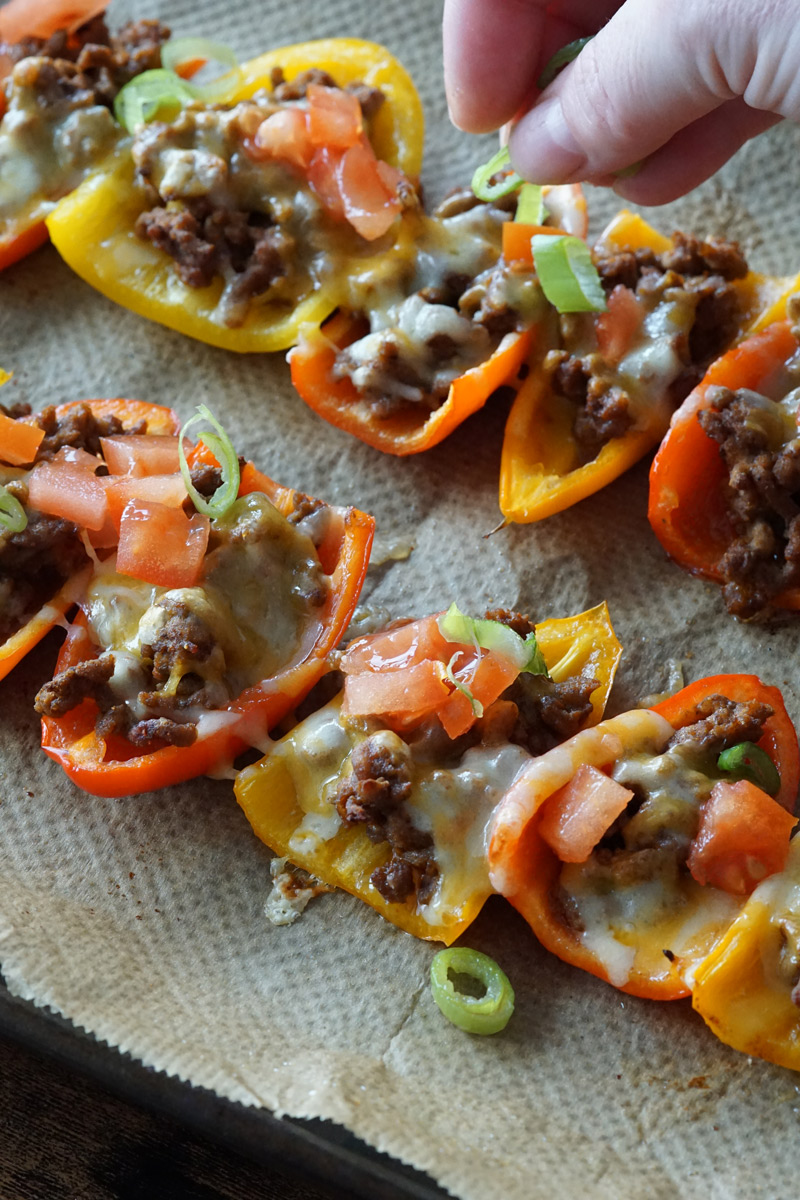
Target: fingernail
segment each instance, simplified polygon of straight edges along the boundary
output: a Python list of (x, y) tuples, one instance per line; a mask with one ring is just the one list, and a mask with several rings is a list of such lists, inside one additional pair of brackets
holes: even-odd
[(576, 141), (565, 120), (560, 101), (556, 96), (539, 103), (517, 123), (510, 141), (510, 146), (513, 164), (526, 179), (538, 184), (563, 182), (578, 177), (587, 164), (586, 155)]

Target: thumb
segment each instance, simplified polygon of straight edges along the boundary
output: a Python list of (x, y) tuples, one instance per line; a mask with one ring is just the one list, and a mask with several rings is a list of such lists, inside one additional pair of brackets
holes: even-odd
[[(800, 118), (800, 36), (795, 0), (774, 0), (769, 6), (755, 0), (626, 0), (611, 19), (513, 128), (509, 145), (513, 164), (522, 176), (537, 182), (557, 183), (584, 180), (608, 183), (632, 164), (649, 159), (642, 172), (623, 189), (634, 200), (642, 177), (659, 175), (658, 160), (663, 147), (677, 173), (670, 188), (662, 178), (643, 202), (654, 203), (668, 198), (663, 189), (679, 195), (681, 176), (694, 185), (713, 171), (746, 140), (782, 116)], [(716, 138), (715, 151), (704, 165), (702, 132), (711, 114), (728, 106), (730, 113), (715, 115), (715, 124), (727, 128), (724, 139)]]

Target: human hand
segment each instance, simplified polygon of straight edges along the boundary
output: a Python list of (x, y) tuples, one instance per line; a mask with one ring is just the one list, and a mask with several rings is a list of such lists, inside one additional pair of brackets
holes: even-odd
[[(480, 133), (513, 121), (509, 145), (513, 165), (523, 177), (537, 183), (589, 182), (613, 187), (621, 196), (641, 204), (663, 203), (683, 194), (715, 172), (743, 143), (783, 118), (800, 119), (800, 24), (795, 0), (623, 0), (444, 0), (444, 77), (452, 120), (458, 127)], [(567, 42), (592, 33), (598, 34), (542, 93), (535, 84), (551, 55)]]

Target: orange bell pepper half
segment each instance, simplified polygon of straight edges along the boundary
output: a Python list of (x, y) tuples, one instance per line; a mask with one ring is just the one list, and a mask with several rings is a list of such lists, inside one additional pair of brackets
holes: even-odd
[[(558, 340), (554, 321), (534, 343), (529, 373), (518, 393), (507, 422), (501, 460), (499, 505), (507, 522), (529, 523), (553, 515), (596, 493), (624, 473), (660, 441), (668, 427), (671, 411), (667, 395), (656, 396), (630, 429), (606, 442), (591, 460), (583, 461), (581, 448), (574, 434), (575, 402), (557, 393), (543, 367), (544, 356)], [(602, 235), (597, 248), (616, 252), (648, 249), (660, 254), (670, 248), (671, 243), (638, 216), (625, 210), (616, 217)], [(745, 328), (786, 283), (751, 273), (734, 284), (742, 306), (741, 328)], [(608, 335), (609, 311), (596, 318), (597, 327)], [(620, 319), (625, 320), (628, 314), (620, 313)]]
[[(716, 693), (738, 702), (755, 699), (772, 706), (759, 743), (781, 773), (780, 803), (792, 808), (796, 799), (800, 757), (797, 738), (778, 690), (749, 675), (723, 675), (700, 680), (649, 710), (635, 710), (601, 722), (533, 761), (511, 786), (495, 816), (489, 846), (490, 876), (493, 886), (519, 910), (543, 945), (562, 959), (633, 995), (654, 999), (676, 999), (689, 993), (694, 972), (741, 909), (744, 897), (699, 884), (680, 861), (680, 846), (695, 836), (697, 816), (690, 811), (681, 821), (679, 800), (698, 772), (693, 761), (685, 781), (660, 766), (658, 786), (629, 817), (624, 814), (613, 827), (616, 835), (586, 861), (565, 863), (553, 849), (552, 819), (542, 828), (551, 796), (558, 810), (564, 807), (562, 792), (584, 766), (608, 773), (624, 758), (634, 764), (616, 780), (624, 785), (636, 781), (644, 790), (655, 777), (647, 772), (647, 762), (661, 755), (675, 730), (694, 722), (699, 701)], [(659, 793), (668, 798), (663, 821), (657, 807)], [(676, 851), (665, 854), (668, 837), (674, 836)], [(680, 758), (668, 767), (678, 772)], [(788, 846), (788, 827), (782, 835)]]
[[(53, 594), (44, 598), (44, 602), (19, 628), (14, 630), (0, 645), (0, 679), (4, 678), (79, 600), (90, 571), (89, 560), (73, 577), (63, 580)], [(83, 401), (72, 401), (56, 407), (56, 415), (59, 420), (81, 404), (88, 403), (96, 417), (116, 415), (127, 429), (133, 426), (145, 419), (149, 433), (176, 434), (181, 426), (177, 414), (165, 407), (140, 401), (108, 398)], [(24, 417), (13, 423), (35, 428), (35, 417)], [(26, 472), (18, 469), (16, 475), (24, 480)], [(0, 468), (0, 483), (3, 474)], [(41, 439), (34, 438), (37, 444)]]
[[(42, 717), (42, 746), (76, 784), (91, 794), (118, 797), (144, 792), (229, 768), (238, 752), (262, 739), (302, 698), (327, 669), (326, 659), (343, 634), (357, 601), (368, 564), (374, 526), (373, 518), (355, 509), (332, 508), (317, 555), (329, 587), (323, 606), (315, 616), (315, 634), (306, 636), (291, 659), (270, 676), (246, 687), (234, 701), (210, 714), (210, 720), (191, 745), (161, 744), (143, 752), (118, 733), (102, 736), (94, 728), (98, 712), (95, 700), (87, 699), (64, 715)], [(289, 516), (308, 498), (267, 478), (249, 464), (243, 471), (239, 497), (262, 491), (283, 516)], [(80, 613), (63, 647), (56, 667), (58, 673), (98, 655), (98, 646), (91, 640), (85, 615)], [(188, 461), (215, 461), (203, 452)]]
[[(798, 343), (785, 316), (785, 297), (756, 325), (756, 332), (712, 364), (704, 378), (677, 411), (651, 466), (648, 515), (651, 526), (668, 555), (687, 571), (718, 583), (724, 582), (720, 562), (737, 534), (729, 502), (729, 474), (718, 444), (703, 428), (697, 416), (711, 407), (707, 398), (708, 389), (719, 386), (732, 390), (768, 388), (782, 366), (797, 353)], [(770, 601), (781, 609), (800, 609), (800, 586), (782, 590)], [(800, 286), (800, 276), (794, 285)]]
[[(282, 738), (261, 761), (241, 771), (235, 783), (236, 796), (255, 832), (268, 847), (319, 878), (362, 899), (393, 924), (418, 937), (452, 943), (474, 919), (491, 891), (486, 858), (476, 852), (480, 830), (490, 814), (487, 805), (500, 802), (499, 790), (530, 757), (524, 749), (492, 738), (489, 752), (495, 765), (476, 767), (480, 793), (469, 791), (461, 806), (450, 799), (442, 806), (436, 805), (436, 788), (444, 786), (447, 796), (457, 795), (462, 768), (468, 775), (470, 758), (459, 755), (459, 766), (452, 767), (453, 750), (445, 763), (419, 762), (412, 766), (411, 805), (432, 816), (434, 850), (441, 881), (433, 901), (420, 904), (414, 894), (401, 901), (389, 901), (370, 880), (375, 870), (386, 866), (392, 854), (386, 842), (372, 841), (362, 825), (340, 823), (329, 796), (331, 779), (346, 778), (352, 750), (371, 732), (394, 738), (396, 728), (412, 741), (404, 728), (406, 715), (348, 719), (343, 713), (341, 696)], [(536, 640), (555, 683), (578, 677), (586, 670), (597, 679), (585, 725), (600, 721), (621, 652), (605, 603), (583, 614), (544, 621), (535, 626)], [(412, 633), (414, 642), (399, 649), (397, 657), (404, 660), (428, 652), (439, 660), (435, 619), (429, 617), (394, 631)], [(370, 637), (353, 642), (354, 653), (365, 659)], [(387, 634), (374, 636), (379, 655), (387, 650)], [(508, 702), (501, 698), (494, 707), (499, 721)], [(420, 721), (427, 714), (421, 710), (415, 714)], [(449, 643), (452, 653), (459, 644)]]
[(800, 931), (800, 839), (791, 841), (786, 870), (765, 880), (750, 896), (740, 914), (696, 970), (692, 1004), (715, 1035), (726, 1044), (743, 1053), (800, 1071), (800, 945), (797, 938)]
[(400, 457), (427, 450), (438, 444), (470, 416), (481, 408), (495, 389), (513, 380), (525, 359), (530, 345), (531, 333), (527, 331), (507, 334), (489, 359), (468, 371), (452, 383), (444, 403), (437, 410), (416, 412), (411, 406), (386, 417), (376, 415), (374, 405), (358, 393), (350, 379), (333, 379), (332, 371), (339, 351), (365, 334), (365, 322), (342, 310), (320, 329), (305, 334), (289, 356), (292, 381), (301, 398), (323, 419), (376, 449)]

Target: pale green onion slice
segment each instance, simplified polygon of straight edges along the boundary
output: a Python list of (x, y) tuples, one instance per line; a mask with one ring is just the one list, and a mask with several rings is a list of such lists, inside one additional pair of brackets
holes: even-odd
[[(470, 1033), (484, 1035), (494, 1034), (505, 1028), (514, 1010), (514, 991), (506, 975), (490, 957), (480, 952), (462, 947), (451, 947), (436, 954), (431, 965), (431, 987), (434, 1000), (446, 1018), (458, 1027)], [(465, 987), (471, 984), (470, 991), (459, 990), (455, 985), (463, 981)]]
[(507, 625), (494, 620), (473, 618), (462, 612), (453, 602), (447, 612), (440, 616), (437, 623), (442, 636), (448, 641), (466, 644), (497, 652), (515, 664), (520, 672), (548, 675), (548, 671), (534, 632), (523, 638)]
[(521, 186), (514, 221), (534, 225), (544, 225), (546, 210), (543, 199), (543, 190), (541, 186), (529, 183), (525, 183)]
[(119, 92), (114, 101), (114, 115), (128, 133), (133, 134), (143, 125), (154, 119), (161, 110), (167, 107), (181, 107), (196, 98), (194, 89), (172, 72), (162, 68), (146, 71), (129, 81)]
[(575, 40), (560, 48), (547, 62), (537, 82), (537, 87), (543, 90), (553, 81), (563, 68), (575, 59), (587, 44), (596, 35), (590, 35)]
[(516, 190), (523, 183), (522, 179), (516, 172), (512, 171), (506, 174), (498, 181), (494, 183), (490, 182), (493, 176), (507, 166), (510, 162), (509, 148), (503, 147), (486, 163), (477, 169), (472, 177), (471, 186), (474, 193), (479, 199), (488, 202), (496, 200)]
[(545, 234), (536, 234), (531, 240), (534, 263), (542, 289), (547, 299), (561, 313), (592, 311), (604, 311), (606, 307), (606, 298), (599, 275), (592, 261), (588, 246), (579, 238), (571, 236), (552, 236)]
[(161, 54), (162, 67), (175, 73), (182, 64), (200, 59), (205, 60), (205, 64), (212, 63), (218, 64), (225, 69), (223, 73), (204, 83), (192, 83), (188, 85), (196, 98), (212, 102), (227, 95), (241, 73), (238, 61), (234, 51), (224, 44), (201, 37), (185, 37), (168, 40), (162, 47)]
[[(215, 518), (223, 516), (237, 499), (240, 483), (240, 469), (237, 455), (230, 438), (206, 405), (197, 405), (197, 414), (185, 423), (179, 434), (179, 456), (181, 472), (189, 495), (196, 509), (204, 515)], [(223, 482), (210, 499), (203, 497), (192, 483), (190, 470), (185, 455), (184, 440), (192, 426), (204, 421), (211, 424), (215, 432), (202, 432), (198, 438), (213, 454), (221, 468)]]
[(738, 780), (746, 780), (753, 783), (772, 797), (779, 792), (781, 785), (780, 775), (772, 760), (766, 752), (752, 742), (742, 742), (727, 749), (720, 754), (717, 760), (717, 765), (720, 770)]
[(22, 532), (28, 524), (28, 518), (22, 503), (4, 487), (0, 487), (0, 533), (15, 533)]
[(468, 686), (456, 678), (454, 672), (454, 665), (461, 652), (457, 652), (452, 657), (445, 668), (444, 673), (445, 677), (457, 690), (463, 694), (470, 704), (475, 717), (479, 719), (483, 716), (484, 710), (482, 703), (476, 699)]

